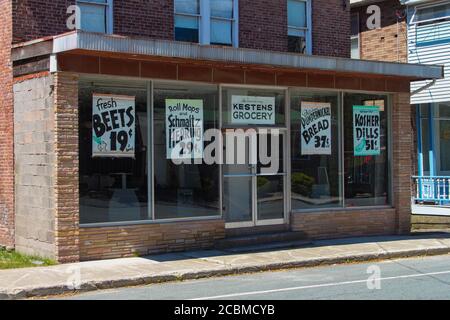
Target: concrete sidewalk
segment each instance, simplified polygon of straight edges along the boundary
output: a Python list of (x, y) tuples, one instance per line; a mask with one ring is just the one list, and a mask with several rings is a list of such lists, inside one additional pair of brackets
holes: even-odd
[[(225, 251), (211, 250), (159, 255), (147, 257), (76, 263), (56, 266), (9, 270), (0, 271), (0, 299), (14, 299), (61, 294), (78, 291), (86, 291), (191, 279), (289, 268), (308, 267), (331, 264), (428, 255), (450, 254), (450, 233), (435, 233), (433, 234), (417, 234), (408, 236), (370, 237), (320, 241), (315, 241), (309, 245), (299, 248), (247, 253), (233, 253)], [(73, 283), (78, 284), (76, 289), (70, 287)]]

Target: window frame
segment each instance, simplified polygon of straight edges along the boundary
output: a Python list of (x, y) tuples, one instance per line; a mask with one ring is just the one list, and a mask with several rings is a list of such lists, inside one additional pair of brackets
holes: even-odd
[(202, 35), (202, 30), (201, 32), (202, 26), (201, 27), (202, 19), (202, 15), (201, 0), (196, 0), (194, 1), (198, 1), (198, 8), (199, 10), (197, 14), (181, 12), (178, 12), (177, 13), (175, 3), (174, 6), (174, 38), (176, 37), (175, 30), (175, 24), (176, 16), (182, 16), (186, 17), (195, 18), (197, 19), (198, 27), (198, 31), (197, 29), (198, 34), (198, 38), (200, 42), (201, 41)]
[[(355, 40), (357, 40), (358, 48), (358, 53), (357, 57), (355, 57), (351, 56), (352, 59), (361, 59), (361, 50), (360, 31), (360, 19), (359, 12), (354, 12), (356, 13), (352, 13), (351, 20), (354, 16), (357, 21), (358, 31), (358, 33), (357, 34), (353, 34), (353, 32), (351, 32), (351, 38), (350, 36), (351, 44), (351, 50), (352, 48), (352, 42)], [(351, 52), (352, 54), (352, 51)]]
[[(174, 5), (174, 15), (181, 15), (193, 17), (197, 17), (198, 21), (198, 33), (199, 44), (204, 45), (211, 45), (211, 20), (218, 20), (231, 21), (232, 42), (229, 46), (235, 47), (239, 47), (239, 0), (233, 0), (233, 17), (231, 18), (215, 17), (211, 15), (211, 11), (210, 0), (199, 0), (199, 14), (177, 13)], [(214, 44), (212, 45), (226, 46), (226, 44)], [(174, 33), (174, 41), (181, 41), (176, 39)]]
[[(113, 0), (106, 0), (106, 2), (105, 3), (93, 2), (85, 0), (76, 0), (76, 4), (80, 9), (79, 4), (81, 4), (85, 6), (100, 7), (104, 7), (105, 9), (105, 21), (106, 23), (105, 34), (113, 34), (114, 30), (114, 17), (113, 19), (114, 13), (113, 4)], [(80, 17), (79, 24), (77, 28), (77, 29), (82, 30), (81, 25), (82, 18), (81, 9), (80, 10)]]
[[(327, 93), (338, 92), (338, 107), (339, 113), (338, 117), (339, 125), (339, 136), (340, 168), (342, 174), (339, 183), (341, 188), (342, 200), (338, 206), (323, 208), (314, 208), (298, 209), (292, 208), (291, 188), (289, 191), (289, 204), (291, 207), (290, 212), (299, 214), (304, 213), (318, 213), (326, 211), (336, 211), (369, 210), (390, 208), (394, 208), (394, 187), (393, 178), (394, 170), (392, 162), (393, 156), (393, 134), (392, 122), (393, 102), (392, 93), (388, 92), (382, 92), (355, 90), (325, 89), (314, 88), (313, 92), (318, 93), (322, 92)], [(345, 149), (344, 122), (344, 98), (345, 94), (369, 94), (386, 96), (386, 108), (387, 126), (386, 130), (387, 138), (387, 159), (386, 157), (388, 174), (387, 185), (387, 204), (383, 205), (353, 206), (347, 206), (345, 196), (345, 177), (343, 173), (345, 172), (345, 161), (344, 157)], [(299, 87), (289, 87), (289, 99), (292, 91), (311, 90), (311, 88)], [(289, 161), (289, 166), (288, 179), (290, 185), (292, 174), (291, 161)], [(289, 137), (291, 132), (289, 128)], [(290, 117), (289, 115), (289, 121), (291, 121)]]
[(290, 36), (289, 31), (290, 33), (290, 29), (302, 32), (304, 35), (306, 43), (306, 54), (311, 55), (312, 53), (312, 7), (311, 0), (289, 0), (286, 2), (287, 10), (288, 10), (289, 1), (305, 3), (306, 5), (306, 27), (302, 27), (290, 26), (288, 22), (287, 27), (287, 32), (288, 36)]
[(435, 22), (439, 22), (442, 20), (450, 20), (450, 15), (428, 19), (422, 20), (418, 20), (419, 14), (418, 14), (420, 10), (428, 9), (430, 8), (442, 6), (450, 6), (450, 4), (445, 2), (441, 2), (439, 3), (431, 4), (427, 4), (415, 7), (414, 10), (413, 14), (411, 18), (410, 23), (412, 25), (419, 26), (422, 24), (427, 24)]

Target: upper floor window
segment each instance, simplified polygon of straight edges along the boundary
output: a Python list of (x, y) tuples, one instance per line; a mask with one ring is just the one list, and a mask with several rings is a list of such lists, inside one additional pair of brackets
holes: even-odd
[(357, 13), (352, 13), (351, 18), (351, 58), (354, 59), (360, 59), (360, 40), (359, 35), (360, 31), (359, 20), (359, 14)]
[(112, 22), (113, 18), (112, 9), (112, 0), (77, 0), (77, 4), (80, 10), (80, 29), (91, 32), (108, 33), (112, 33), (113, 31)]
[(450, 4), (439, 4), (437, 5), (429, 6), (421, 8), (417, 8), (414, 16), (413, 23), (423, 24), (434, 23), (444, 21), (450, 21)]
[(450, 3), (444, 4), (437, 4), (426, 6), (416, 7), (410, 21), (409, 39), (415, 40), (415, 47), (424, 47), (438, 45), (447, 45), (450, 41), (450, 36), (448, 31), (450, 20)]
[(175, 0), (175, 38), (176, 40), (192, 42), (198, 42), (199, 40), (200, 11), (200, 0)]
[(288, 50), (291, 52), (295, 52), (305, 54), (311, 54), (312, 50), (311, 37), (311, 0), (288, 0), (287, 4), (288, 22)]
[(237, 0), (175, 0), (175, 40), (193, 42), (203, 44), (210, 44), (238, 46), (238, 11)]

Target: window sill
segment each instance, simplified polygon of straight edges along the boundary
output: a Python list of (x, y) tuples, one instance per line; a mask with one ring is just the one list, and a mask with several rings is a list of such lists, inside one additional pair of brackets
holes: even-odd
[(92, 228), (113, 227), (117, 227), (136, 226), (141, 225), (160, 224), (164, 224), (184, 222), (206, 221), (207, 220), (220, 220), (223, 218), (220, 216), (207, 216), (203, 217), (181, 218), (153, 220), (131, 221), (117, 222), (92, 223), (86, 224), (80, 224), (79, 227), (82, 228)]
[(291, 210), (292, 215), (293, 214), (314, 213), (321, 213), (331, 211), (339, 212), (346, 211), (362, 211), (360, 210), (370, 211), (383, 210), (390, 209), (394, 210), (396, 209), (392, 206), (388, 205), (383, 205), (381, 206), (369, 206), (347, 207), (339, 207), (327, 208), (309, 209), (301, 210), (297, 209), (295, 210)]

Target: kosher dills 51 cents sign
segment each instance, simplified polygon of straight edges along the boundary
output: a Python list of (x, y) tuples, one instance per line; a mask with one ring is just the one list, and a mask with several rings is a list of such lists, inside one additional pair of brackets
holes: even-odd
[(135, 97), (131, 96), (108, 95), (102, 94), (93, 94), (92, 119), (92, 125), (93, 129), (92, 138), (92, 157), (135, 157), (135, 124), (136, 120), (135, 111)]
[(306, 102), (301, 102), (301, 155), (331, 155), (331, 103)]
[(380, 145), (380, 107), (376, 106), (353, 106), (353, 124), (354, 146), (354, 156), (364, 156), (379, 155), (381, 150)]
[(248, 124), (271, 125), (275, 125), (275, 97), (240, 96), (234, 95), (233, 94), (231, 104), (231, 124)]
[(166, 138), (167, 142), (166, 149), (166, 159), (199, 159), (203, 158), (203, 100), (181, 99), (165, 99), (166, 109)]

